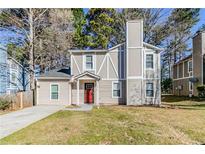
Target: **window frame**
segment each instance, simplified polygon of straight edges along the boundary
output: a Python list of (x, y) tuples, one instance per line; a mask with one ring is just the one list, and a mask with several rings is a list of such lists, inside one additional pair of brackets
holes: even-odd
[[(93, 54), (84, 54), (83, 57), (83, 70), (86, 71), (94, 71), (96, 74), (95, 70), (96, 71), (95, 67), (96, 65), (96, 56)], [(87, 64), (86, 66), (87, 62), (87, 56), (92, 56), (92, 64), (93, 68), (91, 69), (87, 69)]]
[[(112, 98), (122, 98), (122, 81), (112, 81)], [(115, 83), (119, 83), (120, 90), (119, 88), (120, 92), (120, 96), (114, 96), (114, 84), (117, 84)]]
[[(154, 82), (152, 81), (147, 81), (146, 84), (145, 93), (146, 91), (146, 98), (154, 98), (155, 97), (155, 93)], [(147, 91), (151, 91), (152, 90), (147, 90), (147, 84), (152, 84), (153, 86), (152, 85), (153, 89), (152, 92), (153, 90), (153, 96), (149, 96), (147, 95)]]
[[(192, 60), (189, 60), (188, 63), (188, 72), (189, 76), (193, 76), (190, 74), (193, 74), (193, 65)], [(189, 67), (190, 69), (190, 62), (192, 65), (192, 70), (190, 71)]]
[[(51, 83), (50, 86), (50, 100), (59, 100), (60, 88), (59, 84), (57, 83)], [(52, 87), (53, 85), (57, 85), (58, 87), (58, 93), (57, 91), (58, 95), (57, 99), (53, 99), (52, 96)]]
[[(145, 53), (145, 69), (148, 70), (154, 70), (155, 68), (154, 62), (155, 60), (154, 53), (152, 52), (149, 52)], [(151, 68), (147, 68), (147, 55), (152, 55), (152, 59), (153, 61), (152, 60), (153, 67)]]

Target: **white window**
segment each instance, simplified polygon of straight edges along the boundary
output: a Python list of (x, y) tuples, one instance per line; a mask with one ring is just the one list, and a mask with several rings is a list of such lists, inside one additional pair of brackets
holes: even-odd
[(192, 67), (192, 61), (188, 61), (188, 71), (189, 73), (192, 72), (193, 68)]
[(85, 66), (86, 70), (93, 70), (94, 68), (94, 59), (93, 55), (86, 55), (85, 60)]
[(120, 81), (113, 81), (112, 84), (112, 97), (115, 98), (121, 98), (121, 91), (122, 87), (120, 86), (122, 86)]
[(154, 63), (153, 58), (154, 60), (153, 54), (146, 54), (146, 68), (149, 69), (153, 69), (154, 67)]
[(193, 66), (192, 65), (192, 61), (190, 61), (192, 60), (188, 61), (188, 72), (189, 76), (192, 76)]
[(154, 97), (154, 83), (152, 82), (147, 82), (146, 85), (146, 97)]
[(52, 84), (51, 87), (51, 92), (50, 90), (51, 94), (51, 99), (57, 100), (59, 97), (59, 88), (58, 84)]
[(11, 81), (12, 83), (16, 83), (16, 74), (17, 73), (13, 72), (11, 74)]

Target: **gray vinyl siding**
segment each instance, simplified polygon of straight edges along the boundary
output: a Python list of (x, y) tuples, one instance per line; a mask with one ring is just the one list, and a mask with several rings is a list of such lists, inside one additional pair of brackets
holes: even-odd
[[(49, 105), (56, 104), (69, 104), (69, 84), (68, 80), (60, 80), (56, 79), (54, 80), (38, 80), (37, 83), (37, 103), (38, 105), (43, 104), (51, 104)], [(50, 91), (50, 85), (52, 84), (58, 84), (59, 86), (59, 93), (58, 97), (60, 97), (56, 100), (51, 100)]]
[(126, 82), (125, 80), (121, 80), (122, 84), (122, 93), (121, 91), (122, 97), (120, 98), (113, 98), (112, 95), (112, 82), (117, 80), (101, 80), (99, 83), (99, 95), (100, 95), (99, 99), (99, 103), (102, 104), (112, 105), (115, 104), (126, 104)]
[[(102, 80), (103, 79), (121, 79), (125, 78), (125, 73), (126, 69), (125, 62), (125, 49), (120, 46), (116, 48), (107, 52), (103, 52), (87, 53), (90, 55), (95, 55), (95, 58), (96, 74), (100, 76)], [(87, 54), (85, 53), (73, 53), (72, 66), (72, 75), (77, 75), (80, 73), (84, 73), (83, 72), (83, 56)], [(79, 67), (80, 71), (80, 72), (78, 70)], [(105, 57), (105, 61), (104, 59)], [(76, 63), (74, 62), (76, 61)], [(77, 65), (75, 64), (77, 63)], [(99, 70), (100, 68), (100, 72)], [(116, 75), (118, 74), (118, 76)], [(74, 60), (75, 58), (75, 61)], [(117, 71), (117, 74), (116, 73)]]
[(127, 92), (128, 90), (128, 96), (126, 97), (130, 97), (129, 98), (127, 102), (127, 105), (142, 105), (143, 101), (142, 103), (143, 96), (142, 98), (142, 80), (140, 79), (129, 79), (128, 83), (128, 87)]
[[(173, 81), (173, 94), (179, 96), (189, 96), (189, 79), (188, 78), (186, 79), (182, 79)], [(178, 87), (181, 86), (182, 88), (180, 91)]]
[(128, 49), (128, 76), (141, 76), (142, 74), (142, 49), (134, 49), (130, 48), (132, 49)]
[[(105, 53), (96, 53), (96, 72), (98, 72), (100, 68), (105, 57)], [(106, 75), (102, 76), (105, 77), (106, 77)], [(107, 67), (103, 68), (106, 69), (106, 68)], [(106, 62), (106, 61), (105, 60), (105, 62)]]
[(137, 47), (142, 46), (142, 40), (143, 42), (142, 33), (143, 29), (142, 28), (142, 24), (140, 20), (139, 21), (133, 22), (128, 22), (127, 26), (128, 32), (127, 31), (128, 35), (128, 39), (127, 37), (128, 42), (128, 46), (131, 47)]

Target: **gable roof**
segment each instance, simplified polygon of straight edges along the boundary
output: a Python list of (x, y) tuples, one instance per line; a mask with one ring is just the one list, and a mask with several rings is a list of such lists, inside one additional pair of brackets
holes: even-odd
[(58, 69), (54, 69), (42, 74), (38, 77), (36, 78), (39, 79), (70, 79), (71, 77), (70, 72), (70, 68), (62, 68)]
[(15, 63), (20, 66), (20, 67), (25, 69), (25, 71), (29, 72), (29, 68), (26, 68), (15, 59), (13, 57), (9, 56), (8, 59), (9, 60), (13, 61)]
[[(80, 53), (84, 52), (88, 53), (99, 52), (108, 52), (119, 47), (120, 46), (125, 45), (125, 42), (118, 44), (117, 45), (107, 49), (102, 49), (88, 50), (69, 50), (69, 52), (74, 53)], [(161, 48), (155, 46), (148, 43), (143, 42), (143, 46), (149, 48), (151, 48), (159, 52), (165, 49)]]
[(157, 51), (161, 51), (165, 49), (161, 48), (155, 46), (148, 43), (143, 42), (143, 46), (146, 47), (151, 48)]
[(87, 75), (98, 80), (100, 80), (100, 76), (90, 72), (86, 71), (83, 73), (79, 74), (75, 76), (74, 75), (74, 80), (77, 79), (81, 78), (82, 77)]

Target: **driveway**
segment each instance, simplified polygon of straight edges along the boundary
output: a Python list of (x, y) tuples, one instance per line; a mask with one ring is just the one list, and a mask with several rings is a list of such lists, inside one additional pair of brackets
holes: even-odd
[(0, 139), (5, 137), (27, 126), (48, 116), (64, 108), (66, 106), (60, 105), (40, 105), (36, 106), (27, 108), (17, 111), (9, 113), (4, 115), (0, 115)]

